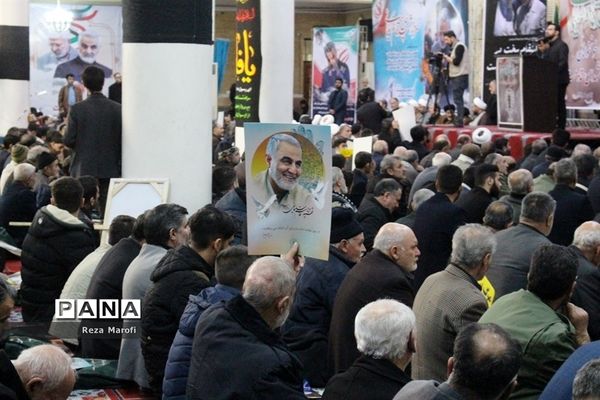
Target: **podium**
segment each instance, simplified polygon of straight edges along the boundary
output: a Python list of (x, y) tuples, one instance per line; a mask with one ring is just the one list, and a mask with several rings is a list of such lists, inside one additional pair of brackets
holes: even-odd
[(557, 83), (558, 73), (556, 65), (546, 60), (533, 56), (504, 56), (496, 58), (496, 68), (498, 127), (502, 128), (538, 132), (552, 132), (556, 126), (557, 94)]

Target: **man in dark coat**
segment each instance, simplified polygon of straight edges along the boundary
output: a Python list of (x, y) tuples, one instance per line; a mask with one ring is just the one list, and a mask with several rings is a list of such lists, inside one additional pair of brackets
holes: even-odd
[(289, 318), (282, 328), (283, 338), (291, 350), (297, 355), (304, 367), (303, 376), (312, 387), (324, 387), (330, 377), (327, 366), (327, 356), (329, 329), (335, 296), (340, 285), (347, 273), (361, 257), (365, 249), (363, 244), (364, 240), (363, 230), (350, 209), (338, 207), (333, 209), (332, 216), (329, 255), (329, 260), (326, 261), (308, 258), (297, 279), (295, 296)]
[(412, 273), (417, 267), (417, 261), (420, 254), (417, 244), (417, 239), (410, 228), (396, 223), (388, 223), (382, 227), (375, 238), (374, 249), (357, 263), (345, 277), (335, 298), (329, 336), (329, 353), (330, 365), (334, 373), (346, 371), (359, 356), (354, 335), (354, 323), (356, 315), (361, 308), (370, 302), (383, 298), (387, 298), (399, 301), (412, 308), (415, 293), (412, 284), (413, 277)]
[(402, 191), (399, 203), (392, 212), (393, 221), (406, 215), (408, 211), (409, 201), (409, 196), (411, 188), (411, 183), (406, 177), (406, 167), (405, 167), (402, 159), (398, 156), (390, 154), (386, 154), (380, 162), (380, 173), (377, 174), (370, 177), (367, 186), (367, 193), (364, 198), (370, 198), (373, 194), (375, 188), (379, 181), (386, 179), (394, 179), (401, 187)]
[(35, 167), (27, 163), (23, 163), (16, 166), (13, 175), (13, 182), (7, 185), (3, 193), (0, 197), (0, 225), (3, 226), (14, 240), (16, 246), (20, 248), (27, 232), (27, 227), (11, 227), (9, 223), (13, 221), (24, 222), (31, 222), (37, 210), (36, 203), (36, 197), (32, 189), (35, 182)]
[(393, 220), (392, 213), (398, 206), (401, 196), (402, 190), (399, 184), (393, 179), (383, 179), (377, 184), (373, 193), (373, 197), (365, 197), (362, 202), (358, 210), (357, 218), (364, 230), (365, 241), (364, 245), (368, 251), (373, 247), (373, 242), (376, 235), (380, 228), (385, 224)]
[(594, 218), (594, 214), (587, 196), (576, 192), (575, 187), (577, 180), (577, 168), (573, 159), (562, 159), (556, 163), (554, 170), (554, 178), (556, 182), (555, 188), (548, 193), (556, 202), (556, 209), (554, 219), (554, 225), (548, 237), (551, 242), (565, 246), (567, 246), (572, 243), (574, 231), (580, 225), (584, 222)]
[[(123, 299), (122, 288), (123, 278), (128, 267), (139, 254), (144, 237), (144, 213), (137, 218), (131, 236), (121, 240), (107, 251), (100, 261), (91, 279), (86, 296), (87, 299)], [(88, 358), (108, 359), (115, 360), (119, 358), (120, 346), (121, 342), (120, 338), (106, 338), (82, 335), (79, 340), (82, 356)], [(103, 319), (82, 321), (82, 326), (86, 326), (91, 329), (100, 328), (108, 329), (108, 326), (122, 326), (122, 320)]]
[(415, 326), (415, 315), (407, 306), (394, 300), (382, 299), (368, 304), (357, 313), (355, 335), (361, 355), (347, 371), (337, 374), (328, 382), (323, 395), (323, 400), (391, 400), (396, 393), (411, 380), (405, 370), (410, 361), (415, 350), (416, 335)]
[(364, 129), (369, 129), (375, 134), (381, 133), (382, 123), (383, 119), (389, 117), (389, 113), (376, 101), (372, 100), (364, 104), (357, 109), (357, 119), (361, 124)]
[(532, 254), (541, 246), (550, 243), (547, 237), (552, 228), (556, 203), (549, 195), (541, 192), (532, 192), (523, 199), (519, 224), (496, 233), (497, 247), (489, 269), (486, 276), (495, 290), (495, 300), (507, 294), (527, 287), (527, 276), (529, 272)]
[(355, 168), (352, 173), (352, 185), (348, 196), (354, 205), (360, 205), (366, 193), (369, 176), (374, 172), (375, 166), (372, 155), (370, 153), (361, 151), (357, 153), (354, 160), (355, 164)]
[(118, 72), (113, 75), (115, 81), (116, 82), (109, 86), (109, 94), (108, 98), (120, 104), (122, 103), (122, 78), (121, 74)]
[(247, 273), (241, 296), (235, 297), (226, 303), (216, 305), (205, 312), (196, 327), (186, 394), (188, 399), (195, 400), (205, 399), (220, 400), (239, 398), (248, 400), (271, 399), (305, 400), (302, 388), (301, 363), (289, 350), (275, 330), (283, 324), (291, 306), (295, 282), (295, 273), (291, 266), (278, 257), (263, 257), (252, 264)]
[(457, 201), (456, 205), (464, 209), (467, 216), (466, 223), (482, 223), (485, 212), (490, 203), (499, 197), (501, 183), (499, 179), (500, 177), (499, 171), (497, 166), (488, 164), (483, 164), (475, 168), (475, 187), (470, 191), (461, 196)]
[(83, 197), (83, 189), (81, 185), (75, 178), (63, 177), (56, 181), (52, 187), (52, 204), (42, 208), (36, 214), (23, 243), (22, 254), (22, 283), (20, 291), (22, 300), (22, 314), (25, 322), (39, 322), (50, 323), (55, 312), (54, 301), (60, 297), (60, 292), (73, 269), (90, 253), (96, 248), (95, 236), (91, 228), (86, 224), (77, 218)]
[(569, 248), (573, 250), (578, 259), (578, 281), (571, 299), (574, 304), (584, 309), (588, 313), (589, 317), (588, 332), (592, 341), (600, 339), (600, 293), (598, 289), (600, 285), (600, 224), (594, 221), (584, 222), (575, 232), (573, 244)]
[(100, 193), (100, 203), (103, 213), (110, 178), (121, 177), (121, 105), (106, 98), (101, 92), (104, 84), (104, 72), (99, 68), (91, 66), (85, 69), (83, 73), (83, 83), (91, 94), (87, 99), (71, 107), (67, 129), (64, 139), (64, 144), (72, 149), (75, 153), (70, 168), (70, 175), (74, 177), (89, 175), (96, 177), (99, 181)]
[(179, 321), (188, 301), (189, 295), (197, 294), (203, 289), (214, 284), (214, 262), (218, 253), (229, 246), (236, 229), (233, 220), (225, 213), (209, 205), (196, 212), (189, 220), (191, 236), (190, 245), (169, 250), (151, 274), (153, 285), (146, 294), (143, 302), (142, 317), (142, 352), (151, 387), (157, 395), (161, 395), (164, 371), (168, 356), (168, 352), (178, 328)]
[(437, 193), (419, 207), (416, 213), (414, 232), (420, 244), (421, 255), (419, 259), (418, 268), (415, 273), (414, 290), (418, 290), (425, 279), (432, 274), (443, 270), (447, 265), (452, 249), (452, 238), (457, 228), (465, 223), (466, 217), (464, 210), (454, 204), (460, 193), (462, 182), (462, 171), (456, 165), (446, 165), (439, 168), (436, 178), (436, 187)]
[(346, 115), (347, 103), (348, 98), (348, 94), (346, 90), (342, 88), (344, 82), (342, 78), (336, 78), (335, 83), (335, 90), (332, 91), (329, 96), (328, 103), (329, 113), (334, 115), (334, 119), (335, 123), (339, 125), (343, 123)]
[(546, 37), (550, 39), (550, 45), (545, 58), (556, 65), (559, 73), (556, 77), (556, 83), (558, 88), (557, 93), (557, 127), (564, 129), (566, 124), (566, 105), (565, 100), (566, 90), (570, 80), (568, 60), (569, 56), (569, 48), (567, 44), (561, 40), (561, 29), (559, 24), (553, 22), (549, 22), (546, 29)]

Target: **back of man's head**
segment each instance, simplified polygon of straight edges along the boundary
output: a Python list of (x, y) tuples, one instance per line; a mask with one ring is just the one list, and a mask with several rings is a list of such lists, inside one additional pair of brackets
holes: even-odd
[(469, 143), (466, 144), (461, 147), (461, 154), (466, 156), (476, 161), (480, 158), (481, 154), (481, 148), (475, 144)]
[(77, 179), (70, 177), (61, 177), (52, 184), (51, 188), (52, 204), (59, 208), (67, 211), (71, 213), (77, 212), (80, 208), (82, 204), (83, 194), (83, 188), (81, 184)]
[(579, 154), (573, 158), (573, 159), (577, 168), (578, 177), (585, 178), (591, 177), (594, 173), (595, 168), (598, 163), (594, 156), (590, 154)]
[(510, 189), (510, 193), (518, 195), (525, 195), (530, 192), (533, 186), (533, 176), (529, 170), (523, 169), (518, 169), (518, 170), (511, 172), (508, 177), (508, 182)]
[(439, 167), (446, 165), (448, 165), (452, 162), (452, 158), (448, 153), (442, 152), (438, 152), (433, 156), (432, 161), (432, 166)]
[(434, 142), (432, 146), (432, 150), (442, 151), (446, 149), (446, 148), (450, 146), (450, 143), (448, 139), (441, 137), (438, 136)]
[(568, 158), (564, 158), (556, 162), (554, 169), (554, 178), (557, 184), (574, 185), (577, 181), (577, 167), (574, 161)]
[[(293, 298), (295, 287), (295, 274), (291, 266), (278, 257), (270, 256), (266, 256), (258, 259), (250, 266), (247, 272), (242, 290), (242, 295), (246, 301), (262, 315), (269, 314), (273, 314), (280, 305), (282, 301), (287, 301), (288, 313)], [(286, 310), (280, 311), (275, 321), (271, 321), (270, 327), (280, 327), (284, 323), (287, 316)]]
[(82, 80), (85, 87), (92, 92), (98, 92), (102, 90), (104, 83), (104, 71), (96, 66), (89, 66), (82, 72)]
[(397, 163), (401, 163), (402, 159), (399, 157), (395, 155), (387, 154), (389, 155), (384, 156), (382, 160), (381, 159), (380, 168), (381, 172), (383, 173), (387, 172), (388, 169), (392, 169), (395, 167)]
[(474, 175), (474, 185), (483, 187), (485, 185), (486, 181), (489, 177), (494, 177), (499, 171), (496, 165), (485, 164), (481, 164), (475, 168)]
[(162, 204), (157, 206), (151, 210), (145, 215), (144, 224), (144, 236), (148, 244), (165, 247), (167, 247), (170, 239), (171, 230), (177, 231), (184, 221), (188, 213), (185, 208), (176, 204), (170, 203), (168, 204)]
[(412, 127), (410, 131), (410, 134), (412, 139), (414, 143), (420, 143), (424, 141), (428, 134), (428, 132), (427, 128), (426, 128), (421, 125), (417, 125), (413, 127)]
[(570, 139), (570, 132), (564, 129), (558, 128), (553, 131), (552, 136), (552, 144), (553, 144), (560, 147), (565, 147), (568, 143)]
[(511, 205), (503, 201), (498, 200), (489, 204), (485, 211), (485, 214), (483, 220), (484, 225), (489, 227), (497, 231), (505, 229), (509, 227), (513, 220), (513, 209)]
[(28, 163), (23, 163), (15, 166), (13, 174), (13, 180), (25, 183), (29, 181), (33, 177), (35, 173), (35, 167)]
[(42, 399), (47, 398), (66, 399), (69, 395), (73, 388), (75, 383), (75, 374), (71, 366), (71, 357), (58, 347), (53, 345), (46, 344), (32, 347), (22, 351), (17, 359), (13, 362), (14, 366), (27, 393), (31, 399)]
[(595, 253), (600, 246), (600, 223), (593, 221), (586, 221), (578, 227), (575, 231), (574, 236), (573, 245), (577, 247), (583, 251), (592, 251)]
[(415, 211), (426, 201), (435, 195), (435, 194), (432, 190), (425, 188), (423, 188), (418, 190), (414, 193), (411, 205), (412, 210)]
[(372, 151), (377, 153), (386, 154), (388, 153), (388, 145), (386, 141), (382, 140), (376, 140), (373, 144)]
[(533, 142), (531, 148), (533, 156), (534, 155), (538, 155), (548, 147), (548, 146), (547, 142), (543, 139), (538, 139)]
[(235, 222), (229, 215), (222, 211), (211, 205), (206, 205), (191, 216), (188, 221), (190, 229), (192, 243), (200, 250), (209, 248), (213, 243), (219, 239), (223, 243), (232, 238), (236, 230)]
[(130, 236), (133, 232), (136, 221), (136, 219), (130, 216), (126, 215), (120, 215), (115, 217), (111, 223), (109, 229), (108, 238), (108, 242), (110, 245), (114, 245), (122, 239)]
[(146, 217), (150, 212), (152, 210), (148, 210), (141, 214), (137, 217), (132, 230), (132, 235), (131, 233), (132, 238), (138, 242), (142, 242), (145, 238), (144, 233), (144, 222)]
[(531, 192), (523, 198), (520, 220), (523, 221), (523, 220), (535, 223), (545, 223), (551, 215), (553, 217), (556, 206), (556, 201), (551, 196), (546, 193), (540, 192)]
[(440, 192), (446, 194), (454, 194), (458, 192), (462, 186), (463, 176), (462, 170), (458, 167), (454, 165), (444, 165), (438, 169), (436, 177), (436, 189)]
[(596, 358), (589, 361), (580, 368), (574, 378), (573, 385), (572, 396), (573, 400), (600, 400), (600, 359)]
[(373, 193), (374, 197), (379, 197), (384, 195), (387, 193), (393, 193), (401, 189), (400, 185), (397, 181), (392, 178), (387, 178), (379, 181), (375, 186)]
[(367, 166), (371, 164), (372, 160), (372, 156), (370, 153), (363, 151), (356, 153), (355, 160), (355, 167), (359, 169), (362, 169)]
[(77, 178), (81, 184), (83, 188), (83, 192), (84, 204), (89, 204), (92, 199), (96, 199), (98, 192), (99, 184), (98, 179), (90, 175), (81, 176)]
[(393, 361), (399, 360), (409, 351), (415, 351), (409, 348), (410, 337), (416, 326), (415, 315), (411, 309), (398, 301), (389, 299), (382, 299), (369, 303), (360, 309), (355, 317), (354, 332), (359, 353), (379, 359), (385, 359)]
[(485, 400), (497, 399), (501, 394), (507, 390), (516, 377), (521, 363), (521, 347), (504, 329), (494, 324), (487, 324), (471, 323), (463, 328), (458, 334), (454, 342), (453, 359), (453, 369), (449, 379), (450, 385), (461, 392), (465, 391), (474, 398)]
[(492, 231), (488, 228), (479, 224), (466, 224), (457, 229), (452, 238), (452, 244), (451, 263), (455, 264), (465, 269), (470, 270), (477, 268), (481, 265), (484, 258), (487, 254), (492, 255), (496, 247), (496, 239)]
[(532, 255), (527, 289), (545, 302), (556, 300), (564, 296), (568, 296), (576, 279), (578, 265), (577, 256), (570, 248), (552, 244), (539, 247)]
[(215, 269), (216, 278), (218, 283), (241, 290), (243, 286), (246, 274), (248, 269), (253, 262), (257, 260), (256, 256), (248, 255), (248, 250), (246, 246), (240, 245), (235, 245), (227, 248), (219, 253), (216, 258)]
[(230, 166), (220, 166), (214, 168), (212, 172), (212, 193), (219, 193), (228, 191), (234, 188), (235, 183), (237, 175), (234, 169)]

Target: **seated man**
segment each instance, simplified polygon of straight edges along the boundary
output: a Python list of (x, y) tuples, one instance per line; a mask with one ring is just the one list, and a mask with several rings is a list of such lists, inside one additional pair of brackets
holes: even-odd
[(364, 236), (362, 228), (350, 209), (336, 208), (332, 211), (332, 217), (329, 252), (329, 259), (326, 261), (308, 258), (297, 279), (295, 296), (289, 318), (282, 328), (283, 338), (289, 347), (300, 360), (304, 367), (304, 377), (312, 387), (324, 387), (330, 377), (327, 368), (327, 355), (329, 328), (335, 296), (341, 283), (348, 272), (361, 258), (364, 251)]
[(204, 312), (211, 306), (222, 301), (227, 301), (241, 293), (247, 270), (257, 257), (248, 255), (247, 247), (240, 245), (229, 247), (218, 254), (215, 261), (215, 274), (218, 284), (214, 287), (210, 286), (203, 290), (197, 295), (190, 295), (189, 300), (179, 322), (179, 326), (173, 342), (170, 348), (162, 385), (163, 399), (168, 400), (181, 399), (185, 397), (188, 376), (195, 328), (198, 321)]
[(77, 377), (71, 366), (71, 357), (58, 347), (53, 345), (39, 345), (22, 351), (18, 358), (11, 364), (4, 352), (0, 350), (0, 398), (7, 399), (29, 400), (46, 399), (66, 400), (73, 389)]
[(392, 400), (434, 400), (449, 399), (458, 400), (481, 399), (507, 399), (516, 385), (516, 375), (521, 364), (520, 346), (505, 330), (494, 324), (483, 324), (473, 323), (468, 325), (460, 331), (454, 343), (453, 354), (448, 361), (448, 379), (442, 383), (432, 380), (416, 380), (408, 383)]
[(585, 311), (569, 302), (575, 283), (577, 272), (577, 257), (570, 249), (556, 245), (544, 245), (533, 253), (527, 289), (508, 294), (497, 300), (481, 318), (479, 323), (495, 323), (507, 330), (515, 340), (519, 342), (522, 348), (523, 361), (518, 374), (518, 383), (514, 394), (514, 398), (537, 398), (542, 392), (550, 379), (565, 360), (581, 345), (589, 342), (589, 336), (587, 332), (588, 316)]
[(28, 227), (16, 227), (10, 226), (10, 222), (31, 222), (37, 210), (35, 199), (35, 194), (32, 190), (35, 180), (35, 168), (31, 165), (27, 163), (22, 163), (15, 167), (13, 175), (14, 179), (11, 183), (7, 185), (0, 199), (0, 223), (15, 241), (15, 245), (20, 248), (27, 233)]
[(44, 152), (39, 155), (37, 162), (36, 182), (33, 189), (36, 194), (36, 204), (37, 208), (40, 208), (49, 204), (50, 204), (51, 192), (49, 184), (50, 182), (59, 177), (60, 169), (59, 162), (56, 156), (49, 152)]
[(365, 197), (358, 210), (357, 218), (364, 230), (365, 238), (364, 244), (367, 250), (371, 250), (373, 246), (373, 242), (376, 235), (380, 228), (387, 223), (392, 221), (392, 214), (399, 204), (402, 194), (402, 188), (398, 182), (391, 178), (387, 178), (378, 182), (373, 193), (373, 197)]
[(498, 232), (507, 229), (513, 225), (513, 209), (510, 204), (500, 200), (496, 200), (487, 207), (483, 219), (483, 224), (491, 229), (495, 232)]
[(59, 179), (53, 184), (51, 204), (39, 210), (35, 216), (23, 243), (22, 254), (22, 283), (20, 291), (22, 299), (22, 310), (24, 322), (45, 322), (49, 324), (54, 314), (55, 299), (59, 298), (60, 293), (69, 276), (76, 266), (90, 253), (96, 248), (95, 236), (91, 228), (78, 218), (80, 208), (83, 198), (83, 189), (81, 185), (76, 179), (69, 177), (64, 177)]
[(397, 301), (383, 299), (369, 303), (358, 312), (355, 319), (355, 335), (358, 349), (361, 355), (347, 371), (338, 374), (329, 380), (323, 395), (323, 400), (352, 400), (356, 399), (389, 400), (405, 385), (410, 381), (410, 377), (405, 372), (415, 350), (415, 315), (407, 306)]
[(278, 257), (262, 257), (253, 263), (247, 272), (241, 296), (235, 297), (227, 302), (217, 305), (206, 311), (196, 326), (186, 393), (188, 399), (272, 399), (305, 400), (302, 388), (301, 363), (288, 349), (275, 330), (282, 326), (289, 312), (293, 298), (295, 282), (295, 274), (293, 268)]

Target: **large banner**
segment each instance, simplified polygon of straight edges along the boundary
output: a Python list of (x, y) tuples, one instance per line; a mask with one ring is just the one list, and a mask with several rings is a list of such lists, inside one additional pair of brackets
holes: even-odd
[(235, 120), (238, 127), (244, 126), (244, 122), (259, 122), (259, 102), (262, 64), (261, 41), (260, 10), (260, 0), (237, 0), (236, 21), (236, 42), (235, 46), (236, 68)]
[(312, 101), (312, 115), (318, 114), (322, 115), (329, 114), (328, 100), (331, 94), (335, 89), (335, 82), (338, 77), (344, 80), (342, 89), (348, 92), (346, 115), (344, 122), (353, 123), (355, 116), (357, 93), (359, 33), (357, 26), (346, 26), (348, 27), (325, 28), (313, 28), (313, 65), (312, 86), (313, 90)]
[(536, 39), (544, 36), (547, 19), (546, 0), (532, 0), (528, 2), (509, 0), (485, 0), (484, 43), (484, 54), (483, 61), (484, 72), (483, 76), (484, 84), (496, 79), (496, 58), (509, 55), (530, 55), (536, 53)]
[(112, 75), (116, 72), (120, 72), (122, 56), (122, 15), (120, 6), (94, 6), (90, 5), (62, 6), (74, 14), (74, 19), (66, 32), (56, 33), (44, 18), (46, 13), (57, 8), (52, 4), (30, 4), (30, 86), (31, 106), (40, 109), (47, 115), (58, 115), (58, 92), (66, 83), (65, 75), (73, 74), (77, 85), (81, 85), (81, 74), (87, 66), (94, 65), (102, 69), (105, 74), (104, 92), (108, 94), (108, 86), (114, 82)]
[(560, 16), (561, 34), (562, 38), (569, 46), (569, 64), (571, 81), (567, 89), (567, 107), (590, 109), (600, 109), (600, 0), (560, 0)]
[[(468, 44), (467, 9), (467, 0), (374, 0), (373, 5), (373, 25), (376, 98), (389, 100), (394, 97), (402, 101), (418, 98), (439, 88), (437, 82), (443, 80), (443, 65), (436, 64), (435, 54), (441, 52), (450, 53), (443, 40), (443, 32), (453, 29), (459, 41)], [(441, 91), (446, 91), (442, 81)]]
[(294, 242), (298, 242), (300, 254), (324, 260), (328, 260), (331, 214), (331, 163), (330, 128), (326, 126), (290, 124), (274, 124), (246, 123), (244, 128), (246, 149), (246, 167), (248, 247), (250, 254), (284, 254)]

